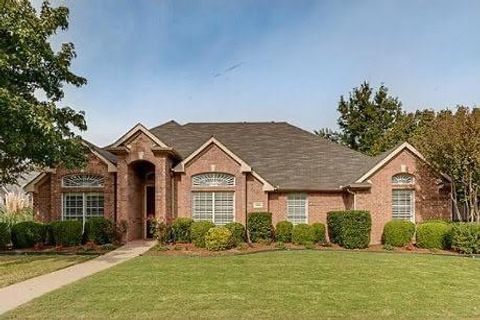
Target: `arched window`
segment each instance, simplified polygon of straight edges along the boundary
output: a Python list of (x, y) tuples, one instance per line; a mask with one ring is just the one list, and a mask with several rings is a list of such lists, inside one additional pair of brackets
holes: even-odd
[(203, 174), (196, 175), (192, 177), (192, 186), (197, 187), (222, 187), (235, 186), (235, 178), (233, 175), (222, 173), (207, 173)]
[(62, 183), (63, 187), (89, 188), (94, 188), (103, 187), (104, 185), (104, 177), (100, 176), (92, 175), (71, 175), (63, 177)]
[(401, 173), (399, 174), (397, 174), (392, 177), (392, 184), (397, 185), (410, 185), (415, 183), (415, 177), (409, 174)]

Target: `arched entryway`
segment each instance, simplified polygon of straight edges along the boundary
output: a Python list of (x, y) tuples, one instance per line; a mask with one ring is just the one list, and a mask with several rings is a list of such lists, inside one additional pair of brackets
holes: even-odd
[(135, 239), (150, 238), (153, 236), (151, 228), (151, 222), (155, 217), (155, 165), (148, 161), (142, 160), (133, 162), (129, 166), (129, 195), (128, 199), (129, 203), (129, 214), (133, 222), (130, 226), (134, 229), (130, 231)]

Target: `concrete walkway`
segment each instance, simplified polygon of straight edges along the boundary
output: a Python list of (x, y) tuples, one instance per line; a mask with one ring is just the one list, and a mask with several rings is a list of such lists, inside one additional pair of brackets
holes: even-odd
[(123, 246), (111, 252), (88, 261), (69, 267), (17, 283), (0, 289), (0, 314), (7, 312), (44, 294), (76, 281), (113, 266), (129, 260), (144, 253), (156, 244), (154, 241), (146, 241), (140, 240), (130, 242)]

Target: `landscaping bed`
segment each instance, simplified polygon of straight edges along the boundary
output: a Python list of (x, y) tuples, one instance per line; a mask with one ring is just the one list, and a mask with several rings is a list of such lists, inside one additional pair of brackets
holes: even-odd
[(88, 243), (84, 245), (82, 245), (65, 247), (61, 246), (37, 246), (33, 248), (19, 249), (13, 249), (0, 250), (0, 256), (11, 255), (93, 255), (95, 256), (104, 254), (117, 248), (118, 246), (108, 245), (110, 246), (99, 245), (92, 243)]

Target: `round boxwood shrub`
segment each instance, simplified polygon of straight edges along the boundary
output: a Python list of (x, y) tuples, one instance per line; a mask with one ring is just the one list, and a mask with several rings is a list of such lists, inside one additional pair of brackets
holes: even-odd
[(480, 254), (480, 223), (454, 223), (452, 226), (452, 247), (455, 251), (466, 254)]
[(209, 230), (205, 236), (205, 245), (207, 249), (211, 251), (215, 251), (226, 250), (232, 246), (232, 234), (230, 230), (224, 227), (214, 227)]
[(112, 239), (110, 239), (108, 232), (108, 225), (110, 221), (102, 217), (91, 217), (86, 221), (85, 226), (85, 232), (87, 240), (95, 243), (101, 245), (108, 243), (112, 243)]
[(10, 233), (9, 226), (8, 224), (4, 222), (0, 222), (0, 248), (4, 248), (8, 245), (9, 245), (11, 241), (11, 237)]
[(286, 243), (288, 243), (292, 241), (292, 235), (293, 225), (291, 222), (287, 221), (281, 221), (276, 224), (275, 231), (275, 237), (276, 241)]
[(68, 220), (64, 221), (56, 221), (51, 223), (51, 227), (55, 244), (55, 245), (60, 246), (75, 246), (81, 244), (82, 236), (82, 222), (73, 220)]
[(371, 224), (371, 217), (369, 211), (355, 210), (346, 211), (341, 221), (340, 241), (342, 246), (349, 249), (356, 249), (367, 248), (370, 242)]
[(448, 249), (451, 245), (451, 234), (452, 228), (449, 224), (441, 222), (425, 222), (417, 226), (416, 237), (416, 245), (421, 248), (436, 249)]
[(43, 244), (45, 239), (46, 229), (44, 224), (31, 221), (25, 221), (13, 225), (11, 229), (11, 239), (14, 247), (19, 249), (24, 248), (28, 248), (32, 247), (37, 244)]
[(312, 226), (307, 224), (298, 224), (293, 227), (292, 234), (292, 242), (296, 244), (305, 245), (311, 244), (314, 243), (315, 237), (314, 230)]
[(268, 212), (253, 212), (249, 213), (247, 222), (248, 226), (248, 231), (250, 235), (250, 239), (252, 242), (256, 242), (261, 239), (266, 240), (271, 240), (273, 235), (272, 214)]
[(327, 222), (328, 230), (329, 242), (341, 245), (341, 231), (342, 227), (343, 219), (346, 213), (346, 211), (333, 211), (327, 213)]
[(246, 235), (245, 228), (241, 223), (235, 222), (231, 222), (227, 224), (224, 227), (230, 230), (232, 234), (232, 237), (233, 245), (237, 245), (241, 243), (245, 242)]
[(403, 247), (411, 242), (415, 232), (415, 225), (413, 222), (404, 220), (392, 220), (394, 221), (387, 222), (384, 227), (383, 236), (383, 240), (384, 244), (396, 247)]
[(191, 226), (191, 239), (193, 244), (198, 247), (203, 248), (205, 247), (205, 236), (209, 229), (216, 227), (214, 223), (210, 221), (196, 221), (198, 222), (193, 222)]
[(183, 243), (187, 243), (191, 242), (191, 225), (192, 225), (194, 221), (190, 218), (180, 217), (182, 218), (177, 218), (172, 224), (172, 229), (174, 233), (175, 239), (176, 242)]
[(313, 223), (312, 226), (314, 234), (314, 241), (315, 243), (324, 244), (326, 241), (326, 229), (324, 224), (322, 223)]

